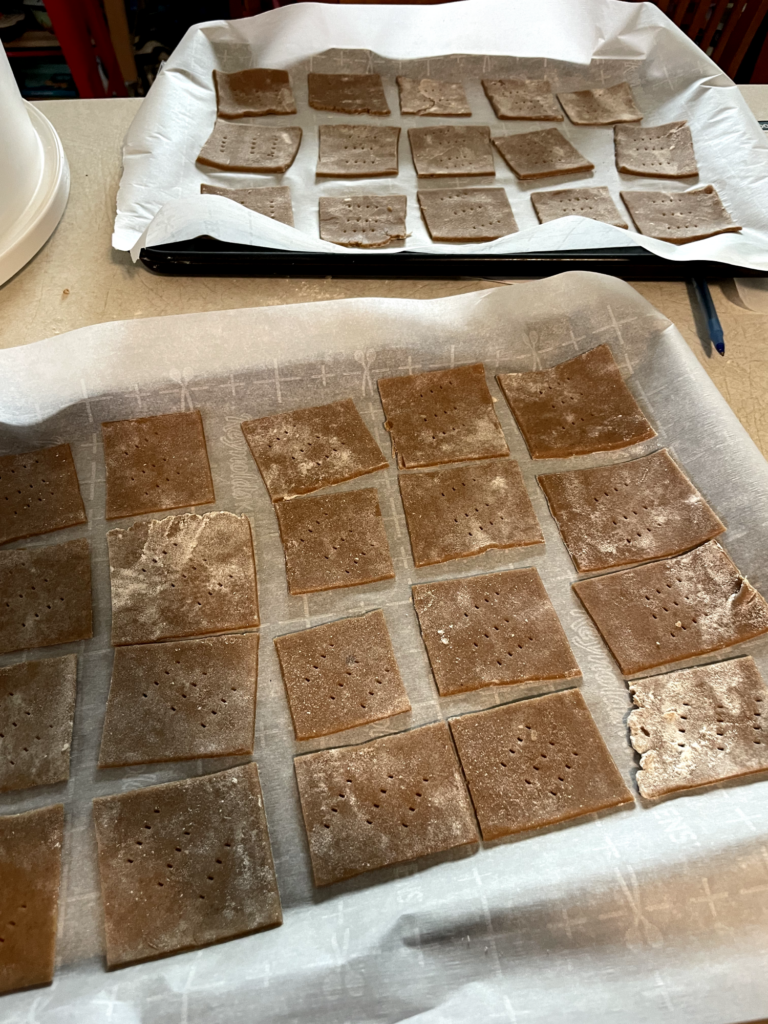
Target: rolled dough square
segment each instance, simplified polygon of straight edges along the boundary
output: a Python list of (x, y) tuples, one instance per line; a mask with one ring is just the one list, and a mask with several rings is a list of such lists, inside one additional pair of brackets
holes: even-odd
[(413, 601), (440, 697), (486, 687), (534, 680), (562, 680), (582, 675), (536, 568), (514, 570), (418, 585), (412, 587)]
[(719, 233), (740, 231), (742, 227), (733, 221), (713, 185), (708, 185), (683, 192), (642, 191), (638, 190), (622, 192), (621, 197), (627, 207), (638, 230), (645, 235), (674, 243), (680, 244), (712, 236)]
[(573, 587), (610, 649), (625, 676), (726, 648), (768, 632), (768, 606), (763, 598), (739, 571), (717, 541), (710, 541), (692, 551), (677, 557), (577, 582)]
[(451, 126), (408, 128), (408, 135), (414, 163), (418, 177), (494, 176), (495, 171), (491, 146), (490, 128), (483, 126)]
[(622, 228), (628, 227), (612, 198), (607, 187), (584, 187), (531, 193), (531, 200), (540, 223), (544, 223), (567, 216), (576, 215), (603, 222)]
[(393, 450), (400, 468), (410, 468), (432, 466), (455, 461), (473, 460), (508, 455), (508, 447), (493, 407), (493, 401), (486, 382), (483, 363), (406, 376), (378, 379), (378, 387), (386, 418), (385, 427), (390, 432)]
[(226, 119), (273, 114), (296, 114), (296, 107), (288, 73), (284, 70), (261, 68), (252, 68), (230, 74), (214, 69), (213, 74), (217, 97), (217, 116)]
[(215, 499), (201, 415), (196, 410), (136, 419), (102, 423), (102, 430), (106, 476), (106, 520), (210, 503)]
[(76, 654), (58, 658), (25, 662), (0, 668), (0, 792), (58, 783), (69, 779), (70, 755), (76, 691)]
[(637, 709), (631, 712), (628, 721), (632, 745), (641, 756), (637, 782), (642, 796), (651, 799), (676, 791), (710, 784), (737, 777), (768, 770), (768, 690), (752, 658), (746, 657), (635, 681), (629, 688)]
[(406, 115), (439, 116), (471, 116), (472, 112), (467, 100), (462, 84), (457, 82), (448, 82), (429, 78), (415, 79), (399, 75), (396, 80), (399, 88), (401, 114)]
[(49, 983), (53, 980), (64, 823), (64, 807), (58, 804), (19, 814), (0, 817), (0, 935), (2, 939), (0, 959), (0, 995), (17, 990)]
[(583, 157), (556, 127), (535, 131), (494, 138), (493, 142), (510, 168), (520, 180), (524, 180), (568, 174), (582, 171), (586, 172), (594, 169), (592, 162)]
[(484, 839), (488, 841), (512, 834), (539, 828), (631, 802), (633, 798), (614, 763), (579, 690), (572, 689), (450, 719), (450, 725)]
[(372, 870), (478, 842), (474, 816), (447, 726), (442, 722), (354, 746), (332, 749), (297, 757), (294, 762), (316, 887), (326, 885)]
[(243, 433), (273, 502), (303, 494), (385, 468), (388, 464), (351, 398), (330, 404), (287, 412), (241, 423)]
[(543, 475), (538, 478), (567, 548), (579, 572), (588, 573), (679, 554), (721, 534), (725, 527), (690, 481), (672, 459), (665, 448), (642, 458), (606, 467)]
[(80, 492), (78, 480), (69, 444), (63, 444), (20, 455), (0, 456), (0, 543), (26, 538), (86, 522), (86, 515)]
[(245, 755), (253, 753), (259, 638), (256, 633), (116, 648), (99, 759), (100, 768), (211, 757)]
[(222, 196), (238, 203), (248, 209), (294, 227), (290, 188), (286, 186), (265, 186), (254, 188), (232, 189), (205, 184), (201, 184), (201, 194), (209, 194)]
[(526, 80), (506, 78), (507, 79), (482, 79), (482, 85), (498, 119), (564, 121), (563, 114), (552, 91), (551, 84), (545, 80)]
[(558, 98), (569, 118), (575, 125), (609, 125), (624, 122), (636, 122), (642, 120), (643, 115), (636, 105), (630, 86), (625, 82), (609, 88), (599, 88), (569, 93), (558, 94)]
[(474, 463), (430, 472), (415, 472), (400, 475), (399, 482), (415, 565), (419, 567), (477, 554), (492, 548), (520, 547), (544, 542), (540, 526), (525, 488), (518, 463), (510, 459)]
[(501, 373), (497, 379), (525, 440), (533, 459), (561, 458), (624, 448), (654, 437), (655, 433), (624, 381), (608, 345), (602, 344), (552, 368), (521, 373)]
[(302, 129), (297, 126), (274, 126), (254, 125), (251, 121), (240, 120), (236, 121), (217, 119), (212, 133), (197, 158), (199, 163), (223, 170), (258, 173), (282, 173), (290, 167), (296, 157), (302, 137)]
[(107, 967), (112, 968), (205, 946), (282, 924), (282, 915), (257, 767), (254, 762), (226, 771), (95, 799), (93, 807), (105, 918)]
[(0, 621), (0, 653), (50, 646), (89, 638), (93, 635), (91, 589), (90, 546), (86, 539), (77, 539), (60, 544), (29, 548), (19, 548), (0, 552), (0, 601), (5, 605)]
[(361, 616), (328, 623), (311, 629), (278, 637), (275, 642), (288, 698), (296, 739), (305, 740), (345, 730), (409, 711), (411, 707), (398, 668), (383, 613), (377, 610)]
[(202, 516), (189, 514), (139, 522), (128, 528), (111, 530), (107, 535), (112, 603), (112, 644), (116, 646), (234, 631), (259, 626), (255, 563), (250, 526), (248, 518), (217, 510)]
[(390, 111), (384, 92), (381, 77), (377, 74), (332, 74), (308, 73), (309, 105), (315, 109), (351, 114), (389, 115)]
[(365, 125), (320, 125), (319, 130), (319, 147), (316, 173), (317, 177), (330, 177), (351, 178), (393, 176), (398, 174), (398, 144), (400, 127), (384, 127)]
[(417, 194), (422, 214), (433, 241), (458, 242), (470, 242), (491, 240), (516, 232), (518, 228), (504, 188), (470, 188), (466, 189), (441, 189), (419, 190)]
[(336, 244), (355, 247), (376, 248), (389, 245), (392, 241), (406, 239), (406, 195), (357, 195), (346, 197), (319, 197), (319, 221), (320, 237)]
[(629, 125), (615, 125), (614, 136), (617, 169), (622, 173), (665, 178), (682, 178), (696, 176), (698, 172), (690, 129), (685, 121), (678, 121), (655, 127)]
[(280, 502), (275, 505), (285, 556), (289, 593), (298, 594), (361, 585), (395, 577), (375, 487), (358, 490), (306, 497)]

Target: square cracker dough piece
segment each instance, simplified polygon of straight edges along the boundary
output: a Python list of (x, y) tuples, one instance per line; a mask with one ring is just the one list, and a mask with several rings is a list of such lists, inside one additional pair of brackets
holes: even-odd
[(358, 490), (298, 498), (275, 504), (285, 556), (289, 592), (293, 595), (360, 585), (394, 578), (395, 575), (375, 487)]
[(612, 87), (557, 94), (558, 98), (573, 124), (590, 126), (610, 125), (622, 122), (636, 122), (642, 120), (643, 115), (636, 105), (630, 86), (625, 82)]
[(26, 538), (86, 522), (86, 515), (80, 492), (78, 480), (69, 444), (62, 444), (28, 453), (0, 457), (0, 543)]
[(0, 668), (0, 792), (23, 789), (66, 781), (69, 777), (71, 744), (76, 692), (76, 654), (58, 658), (25, 662)]
[(608, 808), (633, 802), (633, 798), (614, 763), (579, 690), (572, 689), (450, 719), (450, 725), (481, 829), (485, 841), (554, 824)]
[(383, 88), (381, 76), (377, 74), (323, 74), (310, 72), (308, 76), (308, 95), (310, 107), (320, 110), (326, 110), (350, 114), (389, 115), (390, 111)]
[(93, 635), (91, 585), (90, 546), (86, 539), (77, 539), (60, 544), (0, 551), (0, 599), (6, 606), (0, 619), (0, 653), (50, 646), (89, 638)]
[(419, 177), (495, 176), (495, 170), (491, 145), (490, 128), (483, 126), (457, 126), (452, 125), (407, 129), (414, 164)]
[(594, 170), (594, 164), (577, 151), (557, 127), (494, 138), (493, 142), (510, 168), (520, 180), (526, 180), (574, 173), (581, 171), (586, 172)]
[(352, 399), (345, 399), (335, 403), (287, 412), (241, 423), (243, 433), (273, 502), (303, 494), (385, 468), (389, 465), (361, 417)]
[(511, 548), (543, 543), (544, 539), (517, 462), (506, 459), (474, 463), (430, 472), (414, 472), (399, 475), (399, 483), (415, 565), (419, 567), (477, 554), (492, 548)]
[(519, 373), (499, 374), (497, 379), (525, 440), (533, 459), (563, 458), (628, 447), (657, 436), (625, 383), (608, 344), (602, 344), (552, 368)]
[(498, 119), (525, 120), (563, 121), (564, 117), (555, 97), (550, 83), (545, 80), (524, 80), (508, 78), (504, 79), (482, 79), (482, 85)]
[(717, 541), (710, 541), (690, 552), (674, 558), (577, 582), (573, 587), (626, 677), (651, 669), (720, 650), (768, 632), (768, 604), (741, 573)]
[(197, 410), (130, 420), (115, 421), (102, 423), (102, 431), (106, 477), (106, 520), (211, 503), (215, 498), (201, 415)]
[(544, 223), (567, 216), (576, 215), (607, 223), (626, 229), (628, 225), (622, 216), (613, 200), (607, 187), (584, 187), (531, 193), (531, 200), (540, 223)]
[(477, 842), (475, 820), (447, 725), (441, 722), (358, 745), (321, 751), (296, 758), (294, 763), (316, 887), (326, 885), (369, 871)]
[(484, 575), (417, 585), (412, 588), (413, 601), (440, 697), (490, 686), (538, 680), (560, 680), (581, 676), (580, 670), (536, 568), (525, 568)]
[(630, 713), (628, 723), (632, 745), (641, 756), (637, 781), (641, 796), (651, 799), (676, 791), (719, 782), (728, 779), (768, 770), (768, 729), (765, 718), (768, 707), (768, 690), (752, 658), (746, 657), (639, 680), (631, 684), (630, 691), (637, 709)]
[(251, 68), (239, 72), (225, 73), (218, 70), (212, 71), (217, 97), (217, 116), (226, 119), (273, 114), (296, 114), (296, 107), (288, 73), (283, 70), (260, 68)]
[(666, 178), (684, 178), (698, 175), (698, 171), (690, 129), (685, 121), (676, 121), (661, 126), (651, 127), (632, 125), (616, 125), (614, 129), (616, 164), (619, 171), (626, 174)]
[(112, 601), (112, 642), (114, 646), (227, 632), (259, 626), (255, 561), (249, 519), (222, 510), (201, 515), (189, 514), (139, 522), (124, 530), (116, 529), (107, 533)]
[(352, 247), (379, 248), (406, 237), (406, 210), (407, 198), (403, 195), (358, 195), (346, 197), (319, 197), (319, 232), (322, 239), (341, 245)]
[(0, 961), (0, 995), (17, 990), (49, 983), (53, 980), (64, 823), (64, 807), (59, 804), (19, 814), (0, 817), (0, 935), (3, 939)]
[(504, 188), (469, 188), (465, 189), (440, 189), (418, 190), (417, 195), (422, 213), (432, 240), (444, 242), (473, 242), (491, 240), (516, 232), (518, 228)]
[(399, 75), (396, 80), (399, 88), (401, 114), (406, 115), (437, 116), (471, 116), (472, 112), (467, 100), (462, 84), (457, 82), (449, 82), (427, 78), (415, 79)]
[(733, 221), (713, 185), (708, 185), (683, 192), (642, 191), (638, 190), (621, 192), (621, 197), (627, 207), (638, 230), (645, 235), (678, 244), (694, 241), (720, 233), (741, 231), (741, 226)]
[(318, 130), (319, 146), (316, 173), (318, 177), (352, 178), (394, 176), (398, 174), (398, 142), (401, 128), (364, 125), (343, 125), (321, 125)]
[(275, 642), (287, 695), (296, 739), (303, 740), (324, 736), (410, 711), (411, 707), (398, 669), (385, 619), (381, 609), (363, 615), (325, 624), (308, 630), (277, 637)]
[(567, 548), (579, 573), (594, 572), (680, 554), (722, 533), (725, 527), (701, 495), (672, 459), (665, 448), (639, 459), (606, 467), (543, 475), (538, 478)]
[(482, 362), (444, 370), (432, 371), (416, 375), (378, 379), (378, 387), (386, 419), (385, 426), (390, 433), (394, 453), (400, 468), (427, 467), (449, 462), (490, 458), (509, 454), (508, 446), (494, 410)]
[(116, 648), (99, 759), (101, 768), (211, 757), (247, 755), (253, 752), (259, 639), (256, 633)]
[(256, 762), (226, 771), (95, 799), (93, 807), (105, 917), (107, 965), (112, 968), (205, 946), (282, 924), (282, 915)]
[(287, 171), (295, 159), (302, 137), (302, 129), (297, 126), (272, 126), (256, 125), (246, 120), (232, 121), (217, 119), (212, 133), (197, 158), (198, 163), (228, 171), (238, 171), (246, 173), (281, 173)]
[(290, 226), (294, 226), (294, 222), (290, 188), (286, 186), (267, 186), (235, 189), (220, 187), (203, 183), (200, 187), (202, 194), (218, 195), (236, 202), (248, 209)]

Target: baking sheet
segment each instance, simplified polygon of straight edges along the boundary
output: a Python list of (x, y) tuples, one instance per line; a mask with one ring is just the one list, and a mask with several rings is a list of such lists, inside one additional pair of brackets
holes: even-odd
[[(464, 0), (447, 8), (404, 6), (394, 18), (389, 7), (301, 3), (241, 21), (207, 23), (190, 29), (159, 74), (126, 137), (113, 245), (138, 257), (140, 248), (210, 235), (223, 241), (297, 251), (342, 253), (351, 251), (318, 238), (318, 199), (320, 195), (407, 194), (407, 251), (438, 253), (525, 253), (639, 245), (671, 260), (713, 260), (768, 271), (768, 142), (733, 82), (652, 4), (632, 4), (609, 0)], [(675, 181), (618, 174), (615, 164), (612, 127), (574, 127), (567, 118), (556, 126), (596, 166), (594, 173), (520, 182), (495, 152), (496, 178), (416, 179), (406, 129), (444, 124), (488, 124), (494, 137), (550, 127), (550, 122), (498, 121), (483, 92), (479, 78), (502, 76), (547, 78), (557, 93), (629, 81), (648, 126), (685, 118), (692, 128), (700, 178)], [(254, 118), (256, 124), (291, 124), (303, 127), (303, 141), (293, 166), (283, 175), (247, 175), (205, 168), (194, 163), (216, 120), (213, 68), (229, 72), (255, 65), (290, 69), (298, 115)], [(684, 190), (699, 184), (714, 184), (742, 233), (721, 235), (678, 246), (577, 216), (539, 225), (528, 195), (533, 191), (578, 185), (606, 185), (631, 226), (618, 194), (621, 189)], [(421, 219), (416, 189), (485, 186), (506, 188), (520, 232), (492, 242), (454, 245), (432, 243)], [(401, 125), (399, 176), (354, 181), (315, 179), (318, 124), (379, 124)], [(320, 112), (308, 108), (306, 73), (315, 72), (381, 73), (392, 114), (387, 118)], [(472, 119), (400, 116), (396, 74), (463, 80), (473, 112)], [(202, 182), (232, 187), (283, 184), (291, 186), (296, 228), (290, 228), (220, 197), (199, 195)]]
[[(315, 1024), (498, 1022), (541, 1024), (622, 1020), (622, 1024), (719, 1024), (763, 1017), (768, 1009), (768, 779), (737, 783), (613, 813), (364, 875), (327, 889), (314, 890), (292, 768), (295, 753), (357, 741), (569, 685), (537, 684), (492, 688), (438, 700), (409, 596), (410, 583), (532, 564), (539, 569), (583, 671), (582, 691), (615, 760), (633, 792), (637, 762), (627, 740), (628, 690), (569, 585), (576, 576), (533, 475), (567, 465), (565, 460), (532, 463), (492, 374), (551, 365), (601, 342), (609, 343), (660, 437), (632, 450), (568, 461), (581, 466), (617, 461), (666, 444), (728, 526), (723, 545), (756, 586), (768, 594), (768, 467), (676, 329), (625, 283), (598, 275), (575, 272), (543, 281), (427, 301), (372, 298), (206, 313), (96, 325), (25, 347), (0, 351), (0, 452), (22, 451), (63, 441), (71, 442), (88, 513), (88, 524), (25, 542), (30, 546), (86, 535), (92, 543), (96, 636), (88, 642), (33, 652), (28, 658), (79, 653), (77, 708), (69, 783), (0, 797), (0, 814), (64, 801), (67, 821), (56, 978), (52, 987), (0, 998), (2, 1024), (193, 1024), (309, 1021)], [(255, 745), (285, 916), (281, 929), (106, 974), (90, 801), (93, 797), (230, 767), (247, 757), (98, 771), (96, 767), (111, 665), (108, 577), (100, 421), (194, 408), (202, 410), (217, 497), (215, 507), (249, 515), (255, 533), (262, 625)], [(240, 430), (241, 420), (351, 395), (384, 451), (389, 452), (376, 386), (377, 377), (442, 367), (483, 359), (500, 420), (545, 532), (546, 551), (496, 552), (419, 570), (413, 569), (394, 467), (341, 486), (377, 487), (397, 574), (395, 581), (301, 597), (289, 597), (275, 515)], [(379, 607), (384, 609), (413, 713), (317, 741), (295, 743), (272, 639), (275, 635)], [(768, 679), (768, 639), (732, 651), (753, 654)]]

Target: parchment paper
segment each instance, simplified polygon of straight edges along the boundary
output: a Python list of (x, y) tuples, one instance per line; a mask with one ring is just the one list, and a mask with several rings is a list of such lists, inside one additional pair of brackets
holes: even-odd
[[(536, 564), (583, 670), (583, 693), (615, 760), (633, 792), (637, 762), (627, 740), (628, 690), (601, 641), (570, 589), (575, 573), (533, 475), (566, 465), (565, 460), (532, 463), (492, 374), (550, 365), (601, 342), (609, 343), (660, 437), (628, 452), (571, 460), (568, 465), (604, 464), (667, 445), (728, 526), (723, 544), (756, 586), (768, 594), (768, 467), (677, 331), (626, 283), (592, 274), (568, 274), (548, 280), (436, 300), (360, 299), (108, 323), (0, 353), (0, 451), (23, 451), (61, 441), (71, 442), (88, 512), (88, 525), (25, 542), (31, 546), (88, 535), (93, 551), (95, 638), (84, 643), (34, 652), (29, 657), (79, 653), (77, 709), (69, 784), (0, 796), (0, 814), (65, 801), (67, 819), (57, 972), (53, 987), (0, 998), (3, 1024), (204, 1024), (452, 1022), (706, 1024), (752, 1020), (768, 1011), (768, 782), (765, 777), (588, 818), (576, 823), (376, 872), (323, 890), (314, 890), (291, 762), (296, 752), (354, 742), (557, 688), (552, 683), (493, 688), (438, 700), (410, 598), (410, 583)], [(100, 421), (196, 407), (202, 410), (219, 508), (249, 515), (254, 529), (262, 618), (255, 754), (261, 776), (286, 923), (277, 930), (106, 974), (90, 798), (233, 766), (244, 758), (98, 771), (96, 765), (112, 659)], [(418, 571), (413, 568), (394, 467), (340, 487), (377, 486), (397, 575), (397, 580), (305, 597), (288, 597), (275, 515), (238, 425), (247, 418), (351, 396), (387, 454), (376, 378), (483, 359), (499, 417), (546, 535), (545, 551), (495, 552)], [(318, 741), (295, 743), (272, 639), (279, 634), (377, 607), (384, 609), (413, 713)], [(751, 652), (768, 679), (768, 640), (757, 640), (721, 657)]]
[[(138, 257), (141, 247), (208, 235), (231, 242), (291, 250), (340, 253), (350, 250), (319, 239), (318, 200), (320, 195), (405, 194), (408, 198), (406, 246), (386, 251), (490, 253), (567, 250), (637, 245), (672, 260), (707, 259), (768, 271), (768, 142), (733, 82), (654, 5), (595, 0), (466, 0), (443, 7), (404, 6), (393, 15), (391, 7), (301, 3), (249, 19), (198, 25), (189, 30), (157, 78), (127, 134), (113, 245)], [(595, 166), (594, 173), (520, 182), (496, 152), (496, 178), (416, 179), (406, 128), (450, 123), (489, 125), (494, 137), (550, 127), (550, 122), (498, 121), (481, 88), (480, 77), (547, 78), (557, 93), (629, 81), (647, 126), (683, 119), (691, 125), (700, 178), (674, 181), (618, 174), (615, 164), (612, 127), (575, 127), (567, 118), (556, 126)], [(213, 68), (229, 72), (255, 65), (289, 69), (299, 113), (253, 119), (255, 123), (301, 125), (304, 138), (294, 165), (283, 175), (247, 175), (209, 169), (194, 163), (216, 120)], [(741, 231), (678, 246), (577, 216), (539, 225), (529, 197), (532, 191), (578, 185), (607, 185), (630, 226), (632, 222), (619, 197), (620, 189), (680, 190), (713, 183)], [(483, 186), (505, 187), (520, 231), (492, 242), (459, 245), (433, 244), (422, 221), (416, 189)], [(396, 178), (352, 180), (315, 179), (318, 124), (400, 124), (400, 172)], [(352, 116), (311, 110), (308, 105), (306, 75), (308, 71), (382, 74), (391, 117)], [(400, 116), (396, 75), (463, 80), (473, 113), (472, 119)], [(199, 196), (202, 182), (234, 187), (282, 184), (290, 185), (296, 225), (293, 229), (217, 196)]]

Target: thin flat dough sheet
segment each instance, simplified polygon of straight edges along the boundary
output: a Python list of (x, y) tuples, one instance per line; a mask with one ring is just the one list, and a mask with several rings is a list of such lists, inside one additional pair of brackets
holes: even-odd
[(497, 118), (508, 120), (563, 121), (564, 117), (556, 98), (553, 94), (551, 84), (545, 80), (526, 80), (507, 78), (503, 79), (482, 79), (482, 85), (486, 95), (493, 108)]
[(518, 228), (504, 188), (469, 188), (465, 189), (440, 189), (418, 190), (417, 195), (423, 217), (433, 241), (450, 242), (473, 242), (491, 240), (516, 232)]
[(471, 116), (472, 112), (461, 83), (442, 81), (428, 78), (416, 79), (400, 76), (396, 79), (399, 91), (401, 114), (425, 116)]
[(290, 188), (286, 186), (264, 186), (253, 188), (226, 188), (203, 183), (200, 187), (201, 194), (209, 194), (222, 196), (238, 203), (246, 208), (280, 222), (294, 226), (294, 222)]
[(408, 136), (414, 164), (419, 178), (427, 177), (494, 176), (495, 171), (491, 146), (490, 128), (483, 126), (457, 126), (451, 125), (408, 129)]
[(319, 197), (319, 222), (320, 238), (346, 247), (380, 248), (406, 238), (406, 215), (407, 197), (403, 195), (359, 195), (344, 197)]
[(260, 116), (272, 114), (296, 114), (295, 101), (291, 87), (289, 74), (285, 70), (261, 68), (251, 68), (228, 74), (215, 69), (213, 75), (217, 98), (217, 117), (231, 119), (249, 116)]
[(334, 125), (320, 125), (318, 132), (318, 160), (316, 171), (318, 177), (352, 178), (394, 176), (398, 174), (398, 144), (400, 132), (400, 127), (361, 125)]
[(283, 173), (292, 165), (301, 143), (302, 129), (297, 126), (272, 126), (258, 125), (244, 119), (236, 121), (217, 119), (212, 133), (197, 158), (198, 163), (227, 171), (237, 171), (247, 173)]
[(621, 192), (621, 198), (629, 210), (637, 230), (648, 236), (678, 244), (689, 242), (721, 233), (741, 231), (741, 226), (734, 222), (712, 184), (683, 192), (671, 192), (634, 190)]
[(625, 122), (642, 121), (643, 115), (636, 104), (630, 86), (625, 82), (609, 88), (599, 88), (569, 93), (558, 94), (558, 98), (572, 123), (579, 125), (601, 126)]
[(493, 142), (510, 168), (520, 180), (527, 180), (581, 172), (591, 172), (594, 168), (594, 164), (582, 155), (556, 127), (494, 138)]
[(377, 74), (323, 74), (310, 72), (307, 77), (308, 85), (309, 104), (313, 109), (332, 111), (349, 114), (365, 114), (383, 116), (390, 115), (390, 110), (384, 93), (381, 76)]
[(86, 522), (86, 516), (70, 446), (62, 444), (28, 453), (0, 457), (0, 544), (41, 534)]
[(678, 121), (654, 127), (631, 125), (615, 125), (614, 138), (617, 169), (622, 173), (635, 175), (677, 179), (698, 176), (698, 171), (690, 128), (685, 121)]
[(567, 216), (581, 216), (627, 229), (627, 223), (617, 207), (607, 187), (597, 186), (537, 192), (531, 193), (531, 201), (540, 223), (545, 223)]

